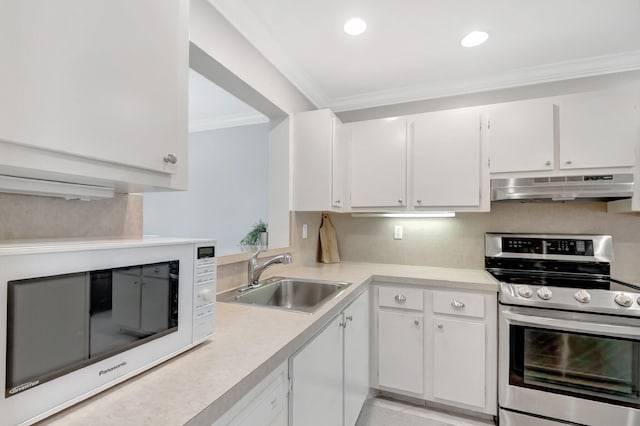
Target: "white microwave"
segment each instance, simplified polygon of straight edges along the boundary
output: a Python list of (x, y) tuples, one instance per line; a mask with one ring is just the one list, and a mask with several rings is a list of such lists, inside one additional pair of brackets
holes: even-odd
[(1, 425), (31, 424), (146, 370), (208, 339), (215, 331), (216, 260), (215, 241), (205, 240), (146, 237), (139, 239), (53, 241), (21, 242), (0, 244), (0, 379), (4, 386), (4, 395), (0, 401)]

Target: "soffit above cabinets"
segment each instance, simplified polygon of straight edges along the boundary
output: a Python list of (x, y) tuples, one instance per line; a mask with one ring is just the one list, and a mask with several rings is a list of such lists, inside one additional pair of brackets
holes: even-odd
[(267, 117), (229, 93), (195, 71), (190, 68), (189, 73), (189, 132), (194, 132), (261, 123), (265, 123), (269, 121)]
[[(640, 69), (640, 3), (636, 0), (536, 0), (403, 0), (396, 2), (377, 0), (208, 0), (259, 50), (317, 106), (342, 111), (552, 81)], [(490, 40), (475, 48), (461, 48), (460, 39), (472, 30), (488, 31)], [(346, 35), (342, 28), (346, 20), (357, 15), (367, 22), (367, 32), (357, 37)]]

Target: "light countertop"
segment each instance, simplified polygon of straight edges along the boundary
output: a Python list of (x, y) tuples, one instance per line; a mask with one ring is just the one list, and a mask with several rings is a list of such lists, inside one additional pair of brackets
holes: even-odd
[(211, 340), (139, 375), (45, 420), (38, 424), (62, 426), (73, 425), (137, 425), (210, 425), (272, 371), (293, 354), (348, 304), (364, 291), (372, 280), (377, 282), (391, 280), (396, 283), (434, 287), (497, 292), (499, 283), (484, 270), (476, 270), (346, 262), (337, 264), (306, 267), (287, 266), (286, 275), (290, 277), (345, 281), (353, 283), (340, 295), (322, 306), (314, 313), (310, 314), (232, 303), (217, 302), (216, 334)]

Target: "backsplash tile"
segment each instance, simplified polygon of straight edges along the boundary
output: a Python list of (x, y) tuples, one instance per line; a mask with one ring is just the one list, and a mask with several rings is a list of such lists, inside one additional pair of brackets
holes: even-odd
[(66, 200), (59, 198), (21, 195), (0, 193), (0, 240), (46, 238), (114, 237), (137, 237), (142, 235), (142, 196), (121, 194), (110, 199), (92, 201)]
[[(596, 202), (571, 202), (567, 203), (493, 203), (490, 213), (458, 213), (455, 218), (409, 219), (383, 218), (353, 218), (348, 214), (331, 214), (331, 221), (336, 230), (341, 258), (346, 261), (372, 262), (479, 269), (484, 267), (484, 232), (585, 233), (613, 235), (615, 259), (612, 263), (612, 276), (640, 284), (640, 214), (606, 213), (606, 203)], [(297, 228), (292, 237), (297, 239), (300, 261), (308, 265), (316, 261), (321, 214), (297, 212), (296, 216)], [(393, 240), (393, 225), (403, 225), (405, 237), (401, 240)], [(305, 240), (298, 238), (303, 223), (307, 223), (309, 238)]]

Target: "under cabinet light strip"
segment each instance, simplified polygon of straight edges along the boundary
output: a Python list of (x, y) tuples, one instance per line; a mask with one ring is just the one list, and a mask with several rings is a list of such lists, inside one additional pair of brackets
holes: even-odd
[(378, 218), (382, 217), (389, 218), (444, 218), (455, 217), (455, 212), (449, 211), (433, 211), (429, 212), (409, 213), (352, 213), (351, 216), (355, 218), (361, 217), (370, 218)]
[(93, 200), (98, 199), (113, 198), (115, 193), (114, 188), (89, 185), (85, 185), (38, 179), (16, 177), (12, 176), (0, 175), (0, 192), (31, 195), (57, 197), (64, 198), (68, 200), (76, 199), (85, 200)]

